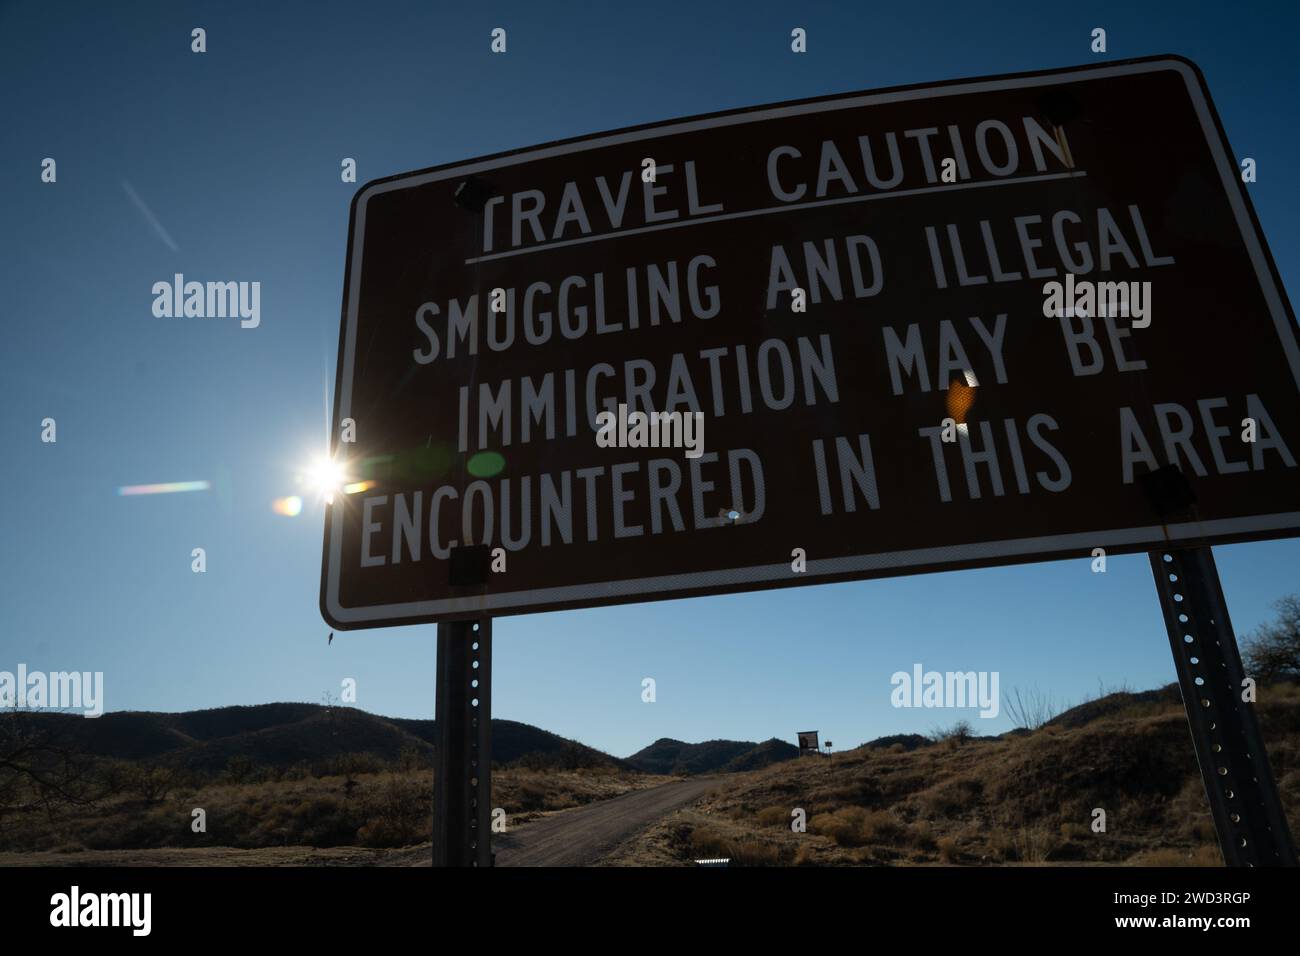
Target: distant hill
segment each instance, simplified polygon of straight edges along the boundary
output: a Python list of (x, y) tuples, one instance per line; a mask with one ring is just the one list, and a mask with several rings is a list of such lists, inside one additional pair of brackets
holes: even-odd
[[(503, 765), (521, 765), (539, 768), (552, 767), (563, 769), (576, 769), (600, 766), (613, 766), (623, 769), (631, 769), (627, 762), (598, 750), (531, 725), (510, 720), (494, 719), (492, 723), (492, 754), (494, 762)], [(431, 746), (436, 742), (436, 722), (432, 720), (389, 718), (390, 722)]]
[[(220, 773), (235, 756), (254, 765), (272, 769), (321, 764), (343, 755), (362, 754), (388, 763), (411, 758), (425, 763), (433, 757), (436, 721), (387, 718), (351, 708), (302, 703), (275, 703), (255, 706), (237, 706), (181, 713), (115, 712), (90, 720), (79, 715), (41, 714), (40, 718), (58, 726), (63, 742), (76, 751), (100, 757), (168, 765), (202, 773)], [(625, 761), (533, 726), (509, 720), (493, 720), (493, 762), (501, 766), (518, 764), (540, 768), (572, 769), (605, 766), (629, 770)]]
[(669, 738), (662, 738), (628, 758), (626, 762), (635, 769), (654, 774), (684, 774), (691, 775), (715, 772), (731, 772), (756, 769), (797, 756), (799, 748), (774, 738), (761, 744), (749, 741), (712, 740), (693, 744)]
[[(304, 703), (275, 703), (251, 706), (235, 706), (181, 713), (113, 712), (91, 720), (75, 714), (41, 713), (38, 718), (58, 727), (65, 745), (74, 751), (103, 758), (174, 767), (204, 775), (222, 774), (236, 760), (242, 765), (274, 771), (303, 766), (318, 772), (340, 758), (360, 755), (373, 762), (429, 765), (437, 738), (435, 720), (384, 717), (353, 708)], [(763, 742), (719, 740), (689, 743), (664, 737), (625, 760), (534, 726), (510, 720), (493, 719), (492, 762), (500, 767), (570, 770), (604, 767), (665, 775), (752, 771), (799, 756), (798, 747), (775, 738)]]
[(799, 750), (797, 746), (776, 738), (771, 738), (736, 756), (721, 768), (722, 772), (741, 772), (760, 769), (769, 765), (791, 759), (799, 756)]

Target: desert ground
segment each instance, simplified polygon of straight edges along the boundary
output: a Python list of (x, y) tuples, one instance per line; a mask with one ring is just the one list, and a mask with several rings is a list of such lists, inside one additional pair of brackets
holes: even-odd
[[(493, 772), (493, 805), (506, 809), (506, 831), (493, 837), (498, 866), (694, 866), (697, 859), (722, 857), (743, 866), (944, 865), (1222, 865), (1177, 688), (1156, 691), (1106, 694), (1055, 716), (1036, 728), (981, 738), (959, 724), (945, 731), (878, 739), (844, 752), (789, 758), (782, 743), (658, 741), (633, 758), (621, 761), (558, 738), (543, 755), (529, 729), (517, 757)], [(430, 862), (432, 771), (427, 752), (404, 749), (381, 759), (375, 739), (364, 735), (306, 764), (275, 761), (286, 739), (316, 739), (316, 729), (282, 722), (250, 732), (279, 734), (274, 745), (237, 737), (235, 756), (208, 760), (222, 736), (184, 744), (162, 734), (153, 750), (188, 760), (94, 758), (70, 799), (41, 802), (31, 788), (10, 787), (0, 808), (0, 866), (423, 866)], [(1257, 710), (1293, 833), (1300, 828), (1300, 686), (1280, 685), (1261, 690)], [(337, 728), (354, 719), (376, 733), (372, 715), (330, 715)], [(261, 746), (261, 763), (245, 757)], [(204, 829), (191, 822), (202, 809)]]

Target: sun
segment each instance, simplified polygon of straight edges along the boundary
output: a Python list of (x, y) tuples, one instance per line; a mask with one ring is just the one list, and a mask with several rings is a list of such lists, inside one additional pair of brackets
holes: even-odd
[(328, 503), (332, 503), (335, 494), (342, 490), (348, 479), (344, 463), (325, 457), (316, 457), (305, 469), (302, 476), (305, 484)]

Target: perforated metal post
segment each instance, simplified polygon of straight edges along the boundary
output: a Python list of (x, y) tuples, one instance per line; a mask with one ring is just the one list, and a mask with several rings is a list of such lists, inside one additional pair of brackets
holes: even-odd
[(1252, 703), (1242, 701), (1244, 672), (1211, 549), (1203, 547), (1153, 552), (1149, 555), (1167, 628), (1193, 741), (1225, 863), (1229, 866), (1296, 866), (1296, 855)]
[(490, 839), (491, 697), (491, 618), (477, 620), (440, 623), (438, 629), (436, 707), (437, 739), (434, 790), (433, 866), (492, 866)]

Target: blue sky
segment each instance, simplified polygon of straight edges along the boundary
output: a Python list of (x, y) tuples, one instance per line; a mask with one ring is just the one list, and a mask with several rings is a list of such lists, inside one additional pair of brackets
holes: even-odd
[[(641, 5), (365, 3), (0, 4), (0, 276), (0, 431), (11, 489), (0, 500), (0, 668), (104, 671), (108, 710), (180, 710), (281, 700), (318, 701), (355, 677), (363, 709), (394, 716), (433, 715), (434, 626), (346, 632), (329, 647), (317, 607), (323, 513), (317, 506), (292, 519), (272, 513), (271, 500), (296, 492), (294, 474), (325, 439), (324, 387), (332, 388), (349, 202), (355, 187), (339, 181), (340, 159), (356, 157), (359, 180), (615, 127), (807, 96), (1163, 53), (1182, 53), (1201, 65), (1235, 150), (1259, 162), (1252, 197), (1287, 288), (1295, 295), (1300, 231), (1297, 10), (1277, 4), (1057, 5), (999, 3), (995, 14), (962, 4), (693, 3)], [(1114, 558), (1103, 576), (1074, 561), (501, 619), (496, 625), (494, 710), (624, 756), (659, 737), (765, 739), (815, 727), (842, 748), (888, 733), (923, 732), (974, 713), (892, 709), (889, 676), (898, 669), (999, 670), (1003, 689), (1034, 687), (1072, 703), (1108, 685), (1147, 688), (1175, 679), (1146, 556)], [(1292, 540), (1215, 549), (1239, 634), (1269, 618), (1269, 603), (1299, 588), (1300, 543)], [(176, 273), (262, 282), (262, 326), (155, 320), (150, 287)], [(210, 492), (119, 498), (119, 485), (208, 479)], [(808, 54), (791, 55), (788, 35), (796, 25), (808, 30)], [(489, 53), (489, 31), (507, 28), (508, 54)], [(208, 53), (190, 53), (190, 29), (207, 29)], [(1089, 32), (1107, 29), (1109, 53), (1090, 53)], [(191, 548), (207, 549), (208, 573), (190, 573)], [(58, 160), (57, 184), (39, 182), (42, 158)], [(40, 442), (40, 421), (58, 420), (58, 444)], [(657, 680), (658, 701), (641, 703), (641, 679)], [(986, 734), (1011, 726), (1002, 718), (974, 722)], [(131, 194), (148, 206), (170, 242), (148, 221)]]

